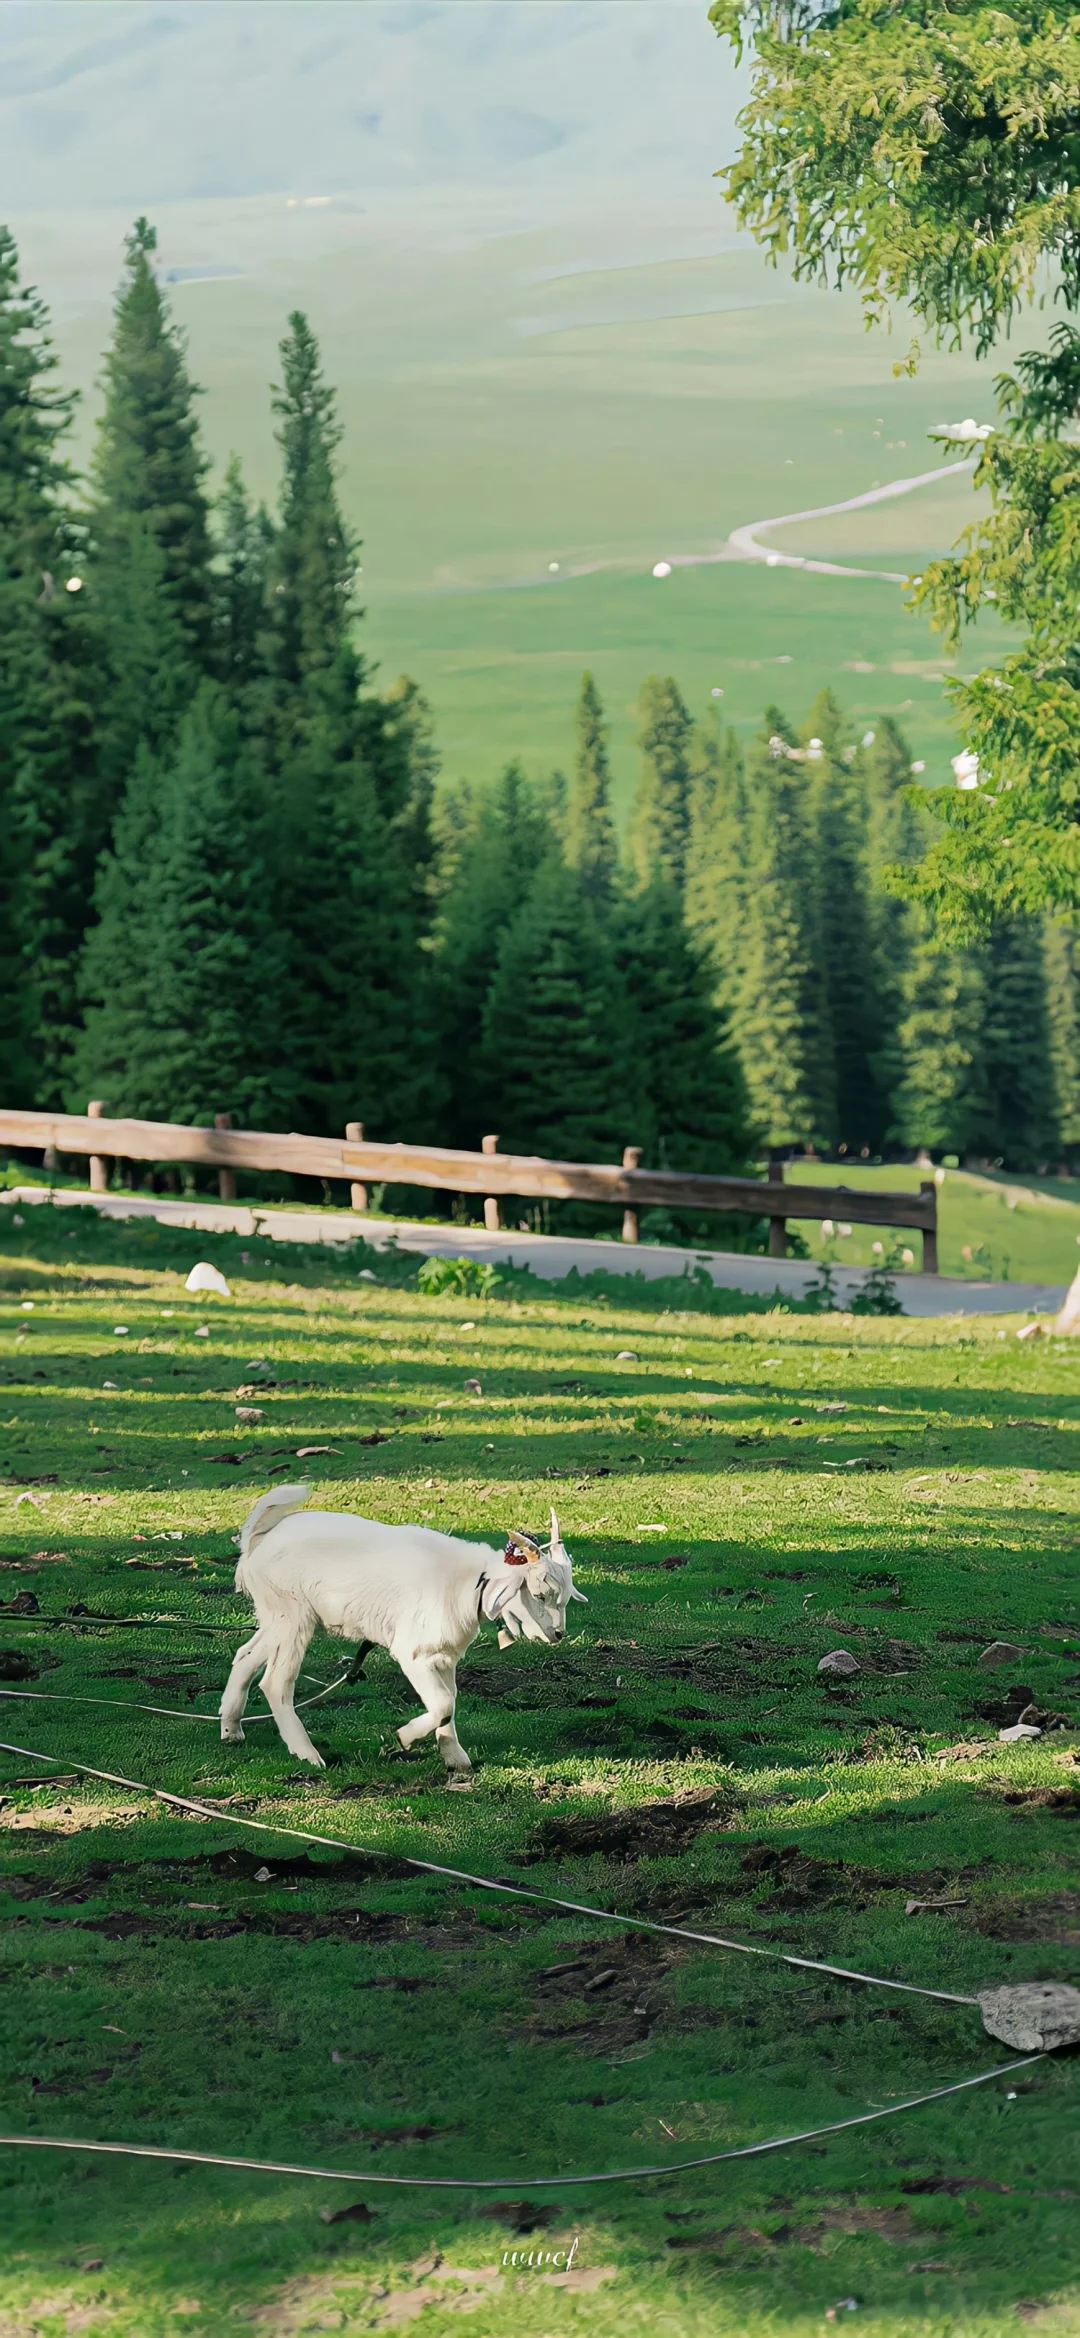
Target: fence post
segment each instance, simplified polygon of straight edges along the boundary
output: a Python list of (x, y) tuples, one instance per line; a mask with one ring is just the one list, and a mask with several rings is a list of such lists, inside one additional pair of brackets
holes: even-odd
[[(784, 1258), (787, 1254), (786, 1221), (782, 1215), (770, 1213), (768, 1255), (774, 1258)], [(782, 1158), (770, 1153), (768, 1172), (769, 1184), (784, 1184), (784, 1163)]]
[[(235, 1201), (237, 1197), (235, 1170), (228, 1167), (220, 1167), (218, 1173), (219, 1198), (223, 1201)], [(233, 1125), (231, 1112), (214, 1114), (214, 1129), (229, 1130)]]
[(935, 1274), (939, 1273), (937, 1234), (937, 1187), (935, 1181), (922, 1181), (920, 1185), (920, 1194), (933, 1196), (934, 1208), (934, 1224), (932, 1228), (924, 1229), (922, 1237), (922, 1269), (925, 1274)]
[[(484, 1200), (484, 1219), (485, 1229), (490, 1232), (497, 1232), (501, 1230), (501, 1219), (499, 1199), (494, 1196), (486, 1196)], [(498, 1149), (498, 1135), (492, 1134), (483, 1136), (481, 1143), (481, 1151), (487, 1155), (494, 1155)]]
[[(89, 1172), (90, 1188), (92, 1192), (107, 1192), (109, 1184), (109, 1163), (106, 1157), (92, 1154), (89, 1158)], [(91, 1100), (87, 1107), (87, 1117), (97, 1119), (104, 1116), (106, 1108), (103, 1100)]]
[[(624, 1242), (636, 1244), (640, 1240), (638, 1211), (632, 1207), (626, 1207), (623, 1213), (622, 1238)], [(623, 1150), (622, 1165), (625, 1170), (636, 1170), (640, 1165), (643, 1147), (627, 1146)]]
[[(354, 1181), (351, 1185), (351, 1205), (354, 1210), (363, 1211), (368, 1208), (368, 1190), (365, 1184)], [(345, 1134), (347, 1143), (358, 1145), (363, 1143), (364, 1128), (362, 1122), (354, 1121), (346, 1124)]]

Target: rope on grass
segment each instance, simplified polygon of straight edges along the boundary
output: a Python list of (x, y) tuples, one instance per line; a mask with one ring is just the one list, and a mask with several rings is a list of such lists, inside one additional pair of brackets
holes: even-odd
[[(4, 1687), (0, 1691), (0, 1696), (26, 1700), (71, 1703), (171, 1718), (188, 1723), (217, 1724), (220, 1717), (217, 1712), (210, 1714), (160, 1707), (135, 1701), (107, 1699), (64, 1692), (44, 1692)], [(348, 1681), (349, 1675), (346, 1671), (332, 1682), (321, 1687), (317, 1695), (297, 1701), (295, 1709), (299, 1711), (320, 1703)], [(244, 1715), (244, 1726), (260, 1725), (273, 1721), (273, 1714)]]
[(0, 2134), (0, 2146), (78, 2151), (234, 2168), (244, 2171), (371, 2185), (430, 2190), (500, 2190), (523, 2184), (529, 2189), (562, 2189), (667, 2177), (725, 2162), (756, 2157), (905, 2113), (1028, 2067), (1045, 2057), (1034, 2053), (919, 2096), (818, 2127), (727, 2150), (674, 2161), (588, 2175), (469, 2177), (426, 2177), (366, 2171), (337, 2170), (294, 2163), (266, 2162), (227, 2155), (140, 2144), (93, 2141), (28, 2134)]
[[(633, 1931), (671, 1936), (733, 1952), (782, 1962), (795, 1968), (953, 2004), (978, 2006), (978, 1998), (868, 1974), (766, 1946), (751, 1944), (683, 1926), (606, 1910), (401, 1853), (392, 1853), (269, 1821), (225, 1813), (204, 1802), (101, 1770), (74, 1759), (65, 1760), (0, 1740), (0, 1751), (78, 1772), (226, 1824), (303, 1842), (378, 1861), (393, 1856), (412, 1869), (504, 1896), (582, 1916)], [(0, 1695), (19, 1695), (18, 1691), (2, 1690)]]

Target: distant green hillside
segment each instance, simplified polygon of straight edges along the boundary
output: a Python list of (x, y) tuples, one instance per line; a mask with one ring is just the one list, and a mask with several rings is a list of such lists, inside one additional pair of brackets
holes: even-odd
[[(625, 799), (634, 771), (632, 702), (643, 674), (673, 670), (696, 703), (721, 687), (724, 713), (749, 730), (773, 696), (800, 715), (825, 681), (863, 718), (901, 713), (930, 782), (946, 780), (957, 743), (946, 712), (937, 646), (892, 583), (822, 578), (726, 564), (651, 581), (658, 559), (717, 553), (740, 523), (822, 505), (935, 466), (932, 423), (988, 408), (993, 367), (931, 350), (914, 380), (892, 375), (909, 327), (867, 335), (857, 301), (794, 284), (733, 227), (712, 173), (730, 149), (739, 84), (730, 59), (691, 0), (535, 5), (251, 5), (172, 10), (88, 3), (0, 10), (0, 205), (54, 314), (64, 373), (84, 389), (79, 452), (89, 455), (100, 363), (125, 230), (137, 208), (153, 212), (176, 314), (188, 333), (206, 440), (219, 473), (235, 447), (259, 493), (273, 495), (277, 474), (269, 390), (288, 311), (308, 310), (341, 395), (345, 503), (364, 540), (365, 640), (386, 671), (408, 667), (433, 699), (447, 771), (485, 775), (514, 752), (536, 769), (566, 760), (570, 707), (583, 664), (596, 667), (613, 715), (617, 788)], [(966, 476), (849, 518), (796, 525), (773, 539), (798, 551), (906, 570), (950, 544), (975, 508)]]

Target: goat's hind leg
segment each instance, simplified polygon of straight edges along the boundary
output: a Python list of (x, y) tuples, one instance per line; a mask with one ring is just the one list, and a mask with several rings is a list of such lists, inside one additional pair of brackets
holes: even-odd
[(269, 1656), (271, 1644), (261, 1624), (251, 1639), (240, 1648), (236, 1654), (220, 1707), (221, 1737), (224, 1742), (239, 1743), (244, 1742), (243, 1717), (251, 1684)]

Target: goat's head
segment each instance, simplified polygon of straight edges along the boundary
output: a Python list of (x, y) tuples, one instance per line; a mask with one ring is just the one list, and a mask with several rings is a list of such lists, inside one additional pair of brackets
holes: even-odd
[(506, 1574), (492, 1583), (490, 1600), (485, 1597), (485, 1610), (491, 1619), (500, 1621), (500, 1643), (519, 1636), (535, 1642), (556, 1643), (565, 1637), (567, 1609), (571, 1601), (585, 1602), (585, 1595), (574, 1587), (571, 1557), (564, 1545), (554, 1508), (551, 1513), (551, 1542), (543, 1548), (527, 1536), (513, 1532), (508, 1539), (504, 1560)]

